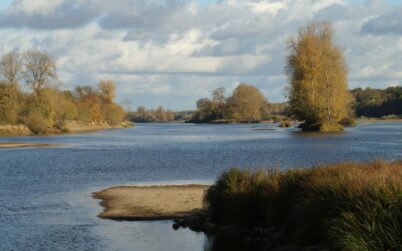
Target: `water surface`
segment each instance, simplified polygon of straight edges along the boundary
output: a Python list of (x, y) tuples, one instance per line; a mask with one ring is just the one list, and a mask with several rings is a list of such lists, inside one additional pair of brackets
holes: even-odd
[[(366, 123), (339, 133), (322, 134), (316, 133), (301, 133), (294, 129), (280, 129), (270, 125), (202, 125), (180, 124), (141, 124), (134, 128), (103, 131), (88, 133), (41, 137), (18, 137), (0, 138), (0, 142), (34, 142), (56, 144), (64, 144), (60, 147), (47, 148), (0, 149), (0, 250), (209, 250), (211, 244), (206, 241), (203, 235), (186, 230), (172, 231), (171, 221), (143, 222), (118, 222), (100, 219), (95, 216), (101, 209), (97, 200), (92, 199), (90, 193), (111, 186), (125, 184), (165, 184), (210, 183), (225, 169), (232, 166), (249, 168), (268, 167), (295, 168), (317, 164), (344, 161), (368, 161), (378, 159), (391, 160), (402, 159), (402, 123)], [(276, 130), (254, 130), (254, 127), (265, 127), (270, 126)]]

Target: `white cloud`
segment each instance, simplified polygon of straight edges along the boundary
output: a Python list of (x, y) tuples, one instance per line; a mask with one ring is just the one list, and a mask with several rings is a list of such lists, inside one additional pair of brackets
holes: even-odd
[(34, 48), (47, 51), (56, 58), (61, 80), (67, 89), (76, 84), (94, 84), (101, 79), (114, 79), (119, 85), (118, 99), (132, 98), (134, 105), (144, 104), (150, 106), (162, 105), (176, 109), (194, 108), (197, 99), (208, 95), (215, 87), (224, 86), (230, 91), (239, 81), (249, 82), (256, 85), (273, 101), (285, 101), (284, 88), (287, 81), (284, 71), (286, 55), (286, 39), (297, 32), (298, 28), (312, 20), (331, 20), (337, 32), (336, 41), (344, 49), (350, 71), (351, 86), (382, 86), (402, 81), (402, 44), (399, 13), (402, 6), (389, 5), (380, 1), (369, 1), (365, 3), (342, 0), (224, 0), (203, 8), (194, 0), (154, 0), (150, 1), (134, 0), (15, 0), (12, 6), (0, 13), (0, 52), (4, 53), (13, 50), (22, 50)]
[(273, 2), (268, 2), (262, 1), (260, 2), (252, 2), (247, 4), (253, 12), (257, 13), (258, 14), (265, 14), (276, 15), (279, 11), (287, 8), (287, 4), (284, 2), (279, 1)]

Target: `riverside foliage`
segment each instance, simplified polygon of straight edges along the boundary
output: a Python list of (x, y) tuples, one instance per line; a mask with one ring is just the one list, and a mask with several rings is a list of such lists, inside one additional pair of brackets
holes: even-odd
[(234, 90), (230, 97), (225, 97), (225, 89), (221, 87), (216, 89), (212, 92), (212, 99), (204, 98), (197, 101), (197, 108), (192, 117), (191, 122), (201, 123), (202, 122), (255, 122), (266, 119), (271, 119), (275, 115), (284, 113), (288, 107), (287, 103), (279, 104), (270, 104), (261, 92), (255, 86), (241, 83)]
[(352, 100), (348, 90), (347, 77), (347, 68), (344, 57), (341, 50), (333, 44), (333, 38), (334, 34), (331, 24), (325, 23), (312, 23), (301, 29), (296, 37), (292, 37), (289, 41), (289, 52), (287, 70), (290, 81), (289, 101), (291, 108), (292, 114), (298, 119), (306, 122), (300, 127), (304, 130), (335, 131), (342, 129), (339, 121), (348, 116), (349, 106)]
[(385, 89), (379, 89), (365, 88), (367, 89), (358, 88), (351, 91), (351, 92), (355, 99), (355, 105), (356, 116), (361, 117), (363, 116), (368, 117), (384, 117), (388, 116), (395, 117), (402, 117), (402, 86), (396, 86), (394, 87), (389, 87)]
[(402, 162), (374, 162), (369, 164), (347, 163), (317, 167), (309, 169), (294, 169), (285, 171), (271, 170), (261, 170), (253, 172), (247, 170), (233, 169), (224, 172), (207, 192), (205, 199), (209, 216), (214, 224), (230, 226), (239, 226), (250, 229), (259, 228), (275, 229), (282, 234), (288, 243), (303, 246), (319, 244), (329, 247), (335, 250), (402, 250)]
[[(15, 52), (9, 53), (3, 56), (0, 62), (0, 125), (7, 125), (24, 124), (34, 133), (39, 134), (69, 130), (66, 126), (67, 122), (74, 121), (87, 124), (92, 123), (98, 124), (103, 123), (114, 125), (122, 122), (125, 117), (125, 113), (124, 109), (113, 101), (115, 97), (115, 83), (112, 81), (101, 81), (97, 88), (86, 86), (77, 86), (73, 91), (61, 90), (57, 87), (57, 74), (55, 62), (47, 53), (39, 51), (27, 51), (20, 54)], [(20, 81), (25, 82), (27, 85), (21, 85)]]

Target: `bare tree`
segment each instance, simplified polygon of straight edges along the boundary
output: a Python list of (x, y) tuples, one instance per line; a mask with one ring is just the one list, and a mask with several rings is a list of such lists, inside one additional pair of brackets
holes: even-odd
[(44, 52), (34, 50), (30, 50), (25, 52), (22, 57), (24, 69), (23, 70), (23, 76), (29, 88), (35, 93), (39, 95), (42, 89), (49, 84), (50, 80), (56, 80), (57, 78), (56, 66), (54, 60), (50, 56), (50, 55)]
[(19, 53), (15, 52), (10, 52), (12, 53), (8, 53), (3, 56), (0, 62), (0, 73), (3, 78), (6, 79), (7, 82), (11, 84), (17, 84), (19, 79), (21, 75), (22, 65), (21, 57)]
[(220, 87), (216, 89), (212, 92), (212, 100), (217, 103), (220, 104), (224, 104), (226, 100), (225, 95), (225, 88), (221, 87)]

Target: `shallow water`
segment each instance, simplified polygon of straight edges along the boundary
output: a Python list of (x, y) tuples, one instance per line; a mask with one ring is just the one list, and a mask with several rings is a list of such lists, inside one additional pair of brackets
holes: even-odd
[[(0, 149), (0, 250), (208, 250), (212, 247), (203, 235), (186, 230), (173, 231), (170, 221), (142, 222), (118, 222), (100, 219), (95, 216), (102, 208), (98, 205), (98, 201), (91, 198), (91, 192), (110, 186), (125, 184), (144, 184), (211, 183), (221, 171), (233, 166), (253, 168), (264, 167), (290, 168), (342, 161), (366, 161), (378, 159), (391, 160), (402, 159), (402, 123), (371, 123), (348, 129), (344, 132), (327, 134), (311, 133), (301, 133), (294, 129), (280, 129), (270, 125), (202, 125), (180, 124), (141, 124), (134, 128), (75, 134), (41, 137), (0, 138), (0, 142), (40, 142), (64, 145), (60, 147), (49, 148)], [(271, 126), (276, 130), (254, 130), (254, 127), (266, 127)]]

